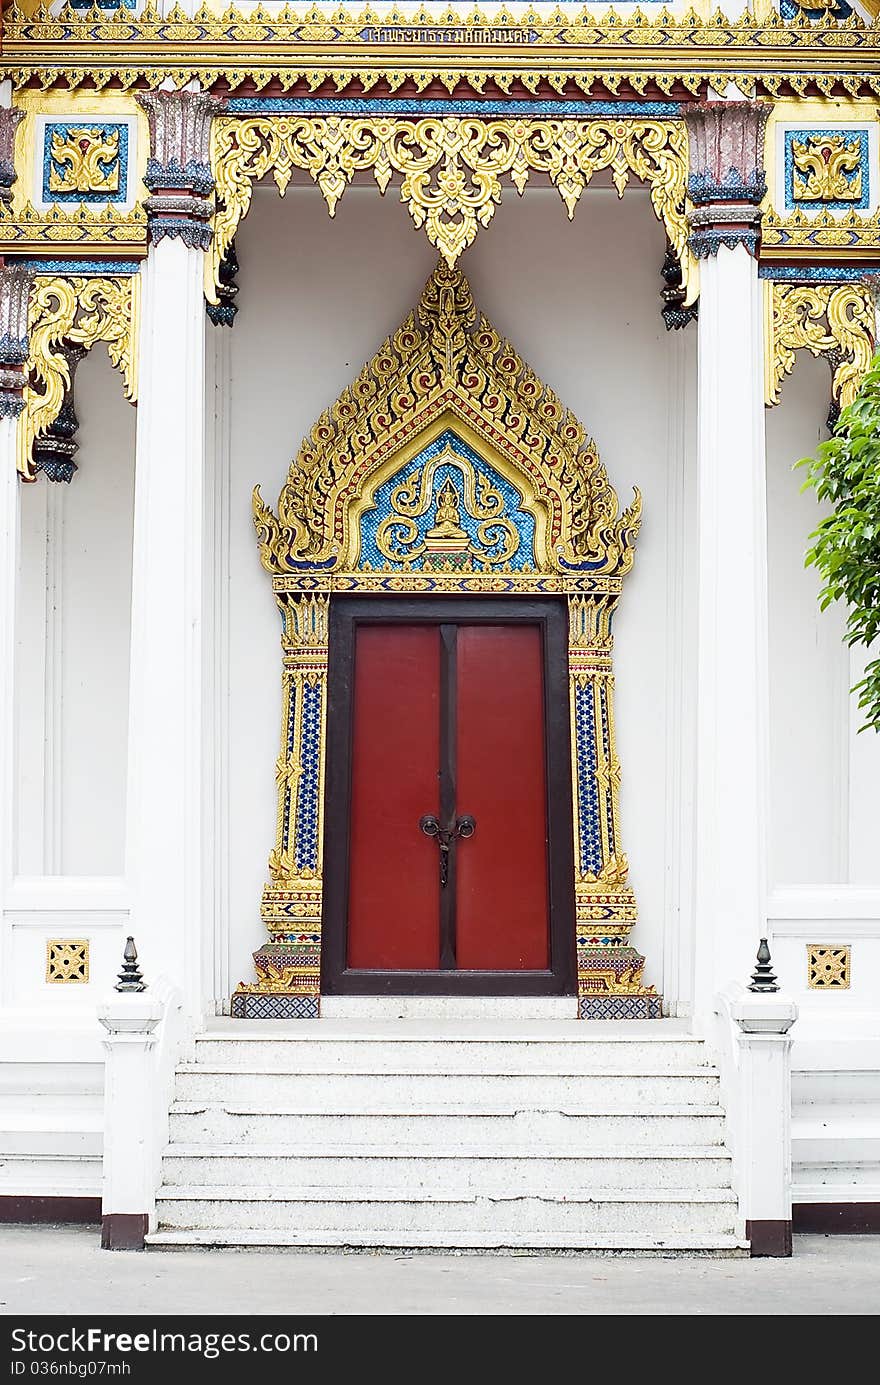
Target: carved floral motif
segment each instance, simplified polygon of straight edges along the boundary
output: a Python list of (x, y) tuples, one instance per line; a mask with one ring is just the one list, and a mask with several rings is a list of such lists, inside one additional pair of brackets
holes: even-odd
[(419, 304), (312, 429), (291, 466), (274, 515), (255, 490), (254, 513), (263, 564), (272, 573), (355, 571), (359, 561), (359, 516), (370, 503), (384, 465), (431, 426), (456, 417), (485, 435), (507, 477), (523, 495), (536, 516), (531, 571), (624, 575), (631, 567), (641, 508), (639, 493), (623, 513), (594, 446), (580, 423), (476, 309), (466, 277), (441, 261), (428, 281)]
[(559, 191), (570, 219), (587, 184), (598, 170), (609, 169), (620, 197), (632, 173), (649, 185), (652, 203), (678, 255), (684, 254), (687, 234), (685, 221), (686, 137), (681, 121), (621, 119), (504, 119), (431, 116), (423, 119), (372, 116), (368, 118), (284, 116), (246, 118), (222, 117), (213, 123), (212, 166), (221, 207), (215, 219), (207, 293), (214, 298), (222, 258), (250, 204), (254, 183), (271, 172), (282, 197), (296, 169), (315, 180), (332, 215), (356, 172), (369, 170), (383, 194), (396, 174), (400, 179), (400, 197), (413, 219), (451, 266), (473, 241), (479, 227), (489, 224), (501, 199), (502, 177), (508, 177), (521, 195), (533, 173), (545, 174)]

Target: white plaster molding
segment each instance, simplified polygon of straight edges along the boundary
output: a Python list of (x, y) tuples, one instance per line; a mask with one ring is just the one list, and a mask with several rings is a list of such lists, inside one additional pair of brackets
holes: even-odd
[[(14, 871), (16, 756), (15, 674), (16, 664), (16, 617), (20, 538), (20, 490), (17, 469), (17, 419), (0, 417), (0, 565), (0, 667), (4, 671), (0, 681), (0, 907), (4, 904)], [(0, 928), (0, 974), (8, 973), (7, 930)]]
[(8, 882), (3, 901), (5, 910), (22, 912), (39, 911), (45, 912), (77, 910), (127, 912), (129, 904), (129, 891), (127, 883), (122, 877), (59, 876), (18, 876)]
[(816, 885), (773, 889), (768, 898), (767, 915), (774, 932), (782, 933), (782, 925), (787, 921), (799, 922), (822, 921), (865, 921), (873, 924), (880, 920), (880, 888), (866, 888), (854, 885)]
[(46, 494), (46, 562), (43, 706), (44, 749), (42, 826), (43, 830), (42, 869), (49, 875), (60, 875), (63, 870), (63, 781), (64, 773), (63, 640), (65, 588), (63, 567), (65, 502), (64, 485), (44, 483)]
[(666, 663), (666, 707), (665, 750), (666, 810), (663, 959), (662, 990), (665, 1007), (670, 1014), (688, 1014), (691, 1009), (693, 941), (693, 862), (692, 849), (693, 783), (692, 690), (686, 654), (691, 645), (687, 624), (688, 560), (686, 500), (688, 489), (687, 466), (691, 451), (685, 425), (690, 418), (688, 373), (686, 363), (688, 339), (683, 330), (672, 332), (667, 342), (667, 384), (666, 519), (667, 549), (666, 556), (668, 656)]
[(206, 359), (206, 451), (210, 462), (206, 484), (205, 649), (205, 744), (210, 750), (204, 757), (205, 853), (205, 993), (217, 1014), (228, 1013), (230, 993), (230, 840), (229, 815), (230, 773), (230, 629), (229, 594), (230, 572), (230, 499), (231, 465), (229, 414), (231, 399), (231, 331), (226, 327), (207, 328)]

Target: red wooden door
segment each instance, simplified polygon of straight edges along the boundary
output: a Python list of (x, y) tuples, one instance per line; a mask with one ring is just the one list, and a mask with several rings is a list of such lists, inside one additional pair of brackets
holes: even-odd
[[(443, 623), (426, 624), (363, 624), (356, 628), (354, 651), (346, 967), (351, 970), (490, 973), (545, 972), (550, 968), (550, 934), (543, 638), (540, 624)], [(462, 836), (455, 830), (466, 815), (476, 821), (472, 836)]]

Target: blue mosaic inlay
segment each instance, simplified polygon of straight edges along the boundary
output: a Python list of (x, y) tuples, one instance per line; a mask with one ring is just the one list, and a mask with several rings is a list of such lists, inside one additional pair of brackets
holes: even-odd
[(849, 17), (853, 12), (851, 7), (846, 0), (838, 0), (829, 10), (821, 9), (812, 9), (805, 5), (798, 4), (798, 0), (780, 0), (780, 14), (783, 19), (793, 19), (803, 15), (811, 20), (821, 20), (828, 16), (837, 19), (843, 19)]
[[(288, 704), (288, 714), (285, 735), (287, 757), (288, 761), (292, 758), (296, 721), (296, 686), (291, 682)], [(291, 788), (289, 783), (284, 795), (282, 819), (281, 844), (284, 851), (288, 850), (289, 846), (291, 807)]]
[(302, 692), (302, 721), (300, 755), (301, 775), (298, 786), (296, 824), (295, 863), (297, 871), (317, 870), (318, 860), (319, 791), (320, 771), (320, 741), (322, 698), (322, 684), (306, 683)]
[[(447, 561), (476, 572), (492, 572), (496, 565), (518, 571), (534, 569), (534, 517), (521, 508), (522, 495), (451, 430), (446, 431), (378, 488), (372, 507), (365, 512), (360, 523), (360, 567), (420, 570)], [(460, 550), (431, 551), (431, 531), (436, 529), (443, 488), (454, 488), (458, 501), (456, 513), (462, 536)], [(477, 515), (469, 512), (467, 496), (472, 487)], [(424, 513), (414, 514), (420, 493), (425, 499)], [(391, 559), (379, 546), (380, 533), (387, 548), (396, 556)], [(437, 461), (448, 450), (455, 455)], [(405, 490), (406, 502), (400, 499)]]
[[(116, 121), (95, 121), (86, 117), (79, 121), (48, 122), (44, 128), (44, 136), (41, 197), (44, 203), (124, 203), (127, 197), (129, 128), (127, 123)], [(116, 141), (113, 153), (104, 158), (94, 157), (90, 160), (89, 171), (92, 181), (115, 174), (112, 186), (83, 190), (78, 186), (66, 188), (56, 186), (59, 179), (63, 181), (70, 176), (71, 163), (63, 157), (63, 144), (70, 140), (78, 148), (85, 136), (84, 132), (98, 130), (98, 140), (105, 140), (115, 135)]]
[[(806, 208), (813, 211), (828, 209), (835, 210), (865, 210), (870, 204), (869, 138), (867, 129), (837, 128), (807, 128), (784, 131), (784, 174), (785, 206), (788, 211)], [(817, 195), (808, 195), (795, 199), (795, 178), (805, 183), (808, 193), (812, 194), (815, 179), (796, 168), (794, 161), (794, 144), (824, 139), (830, 137), (841, 137), (848, 145), (858, 141), (858, 161), (855, 168), (841, 172), (841, 176), (848, 185), (860, 184), (858, 196), (825, 200)]]
[(856, 282), (873, 275), (880, 274), (880, 270), (872, 270), (871, 266), (859, 265), (780, 265), (764, 262), (759, 265), (758, 276), (762, 279), (802, 283), (827, 282)]
[(598, 785), (596, 777), (597, 765), (597, 753), (595, 740), (594, 689), (591, 682), (575, 687), (575, 724), (579, 836), (580, 848), (579, 871), (599, 874), (602, 868), (602, 857)]
[[(609, 766), (611, 759), (611, 746), (608, 707), (607, 688), (603, 683), (599, 690), (599, 702), (604, 763)], [(605, 802), (610, 841), (615, 842), (613, 804), (613, 795), (610, 778), (605, 793)]]
[(427, 99), (323, 98), (246, 97), (228, 99), (227, 113), (239, 115), (282, 113), (310, 115), (370, 116), (382, 113), (389, 115), (494, 116), (570, 117), (673, 118), (681, 116), (681, 105), (677, 102), (596, 101), (582, 100), (563, 101), (514, 99), (493, 101), (472, 99), (460, 100), (431, 98)]
[(140, 261), (107, 259), (99, 260), (81, 260), (74, 258), (56, 259), (34, 258), (23, 258), (15, 262), (25, 265), (41, 275), (128, 276), (136, 274), (140, 271)]

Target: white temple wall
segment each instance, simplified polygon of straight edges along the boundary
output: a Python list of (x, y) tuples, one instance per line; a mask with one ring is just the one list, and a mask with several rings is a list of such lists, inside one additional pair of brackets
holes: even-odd
[[(22, 528), (17, 637), (18, 804), (11, 858), (16, 874), (4, 884), (0, 960), (0, 1096), (4, 1133), (0, 1157), (0, 1193), (99, 1196), (104, 1054), (94, 1008), (112, 983), (121, 957), (128, 909), (124, 880), (126, 757), (135, 414), (102, 346), (81, 362), (75, 379), (80, 468), (70, 486), (39, 482), (21, 488)], [(46, 942), (57, 939), (89, 942), (89, 982), (53, 984), (46, 981)]]
[(801, 352), (793, 375), (784, 382), (781, 402), (766, 414), (767, 454), (768, 583), (770, 642), (771, 801), (768, 880), (771, 888), (848, 880), (848, 656), (843, 640), (845, 614), (836, 606), (821, 612), (818, 599), (822, 583), (818, 570), (803, 563), (808, 539), (823, 513), (812, 491), (803, 491), (804, 469), (793, 469), (801, 457), (814, 454), (819, 442), (826, 437), (830, 374), (826, 362)]
[[(686, 849), (671, 823), (678, 811), (668, 792), (681, 729), (670, 711), (677, 698), (668, 676), (682, 643), (687, 600), (678, 574), (690, 559), (693, 528), (684, 524), (682, 544), (670, 540), (670, 520), (686, 509), (684, 475), (693, 472), (695, 333), (668, 335), (659, 313), (664, 236), (643, 190), (635, 186), (619, 201), (612, 189), (591, 188), (570, 225), (554, 190), (530, 189), (522, 200), (509, 197), (463, 259), (478, 305), (590, 429), (624, 505), (636, 483), (643, 492), (644, 520), (634, 573), (627, 580), (616, 623), (617, 723), (623, 774), (623, 839), (641, 909), (635, 942), (648, 958), (646, 977), (675, 1002), (678, 998), (678, 921), (668, 887), (668, 854)], [(273, 504), (303, 434), (416, 302), (435, 255), (390, 194), (383, 202), (372, 189), (350, 188), (332, 222), (313, 188), (293, 189), (281, 204), (273, 188), (260, 188), (236, 241), (241, 267), (238, 317), (232, 335), (232, 384), (230, 405), (229, 766), (229, 920), (232, 982), (250, 973), (250, 953), (264, 937), (258, 911), (267, 855), (274, 841), (274, 768), (279, 730), (280, 657), (279, 625), (268, 578), (259, 565), (250, 516), (250, 494), (256, 481)]]
[[(127, 916), (124, 826), (135, 416), (101, 347), (78, 368), (79, 470), (71, 486), (23, 486), (17, 706), (19, 745), (15, 877), (5, 883), (0, 954), (0, 1102), (26, 1127), (31, 1093), (52, 1090), (51, 1120), (85, 1132), (74, 1163), (61, 1167), (44, 1134), (21, 1137), (32, 1157), (0, 1161), (3, 1191), (37, 1191), (59, 1179), (70, 1191), (97, 1192), (102, 1053), (93, 1008), (118, 967)], [(554, 191), (536, 189), (507, 200), (463, 260), (478, 303), (590, 430), (623, 504), (635, 483), (643, 490), (644, 526), (616, 620), (616, 719), (622, 772), (623, 839), (641, 912), (633, 940), (647, 958), (646, 978), (661, 990), (672, 1013), (687, 1013), (694, 923), (691, 897), (693, 812), (696, 331), (666, 333), (659, 312), (664, 239), (644, 191), (593, 187), (570, 225)], [(265, 939), (258, 905), (275, 828), (274, 774), (280, 715), (280, 627), (268, 577), (260, 568), (250, 515), (254, 483), (273, 504), (304, 433), (416, 301), (435, 255), (392, 194), (382, 201), (372, 188), (350, 188), (332, 221), (314, 188), (292, 188), (283, 203), (272, 188), (260, 188), (238, 237), (240, 309), (234, 330), (208, 328), (208, 559), (205, 795), (208, 802), (205, 995), (220, 1009), (238, 980), (251, 977), (251, 951)], [(819, 512), (790, 465), (818, 443), (828, 405), (828, 365), (803, 358), (767, 417), (771, 707), (769, 922), (776, 970), (802, 1006), (795, 1042), (796, 1186), (800, 1200), (818, 1200), (815, 1177), (831, 1178), (838, 1196), (868, 1198), (880, 1172), (844, 1138), (855, 1117), (880, 1135), (878, 1001), (866, 989), (880, 954), (880, 866), (876, 849), (880, 737), (855, 735), (859, 718), (848, 692), (858, 665), (841, 644), (842, 616), (817, 608), (818, 577), (802, 566), (805, 543)], [(805, 983), (808, 942), (852, 946), (852, 983), (849, 991), (810, 991)], [(45, 984), (47, 939), (89, 938), (89, 985)], [(810, 1141), (817, 1122), (832, 1131), (843, 1158)]]
[(70, 486), (42, 481), (22, 488), (22, 573), (18, 635), (22, 671), (18, 701), (20, 794), (17, 830), (17, 858), (19, 875), (122, 876), (125, 851), (125, 791), (135, 414), (103, 348), (97, 347), (81, 362), (75, 379), (80, 468)]
[[(845, 613), (836, 606), (820, 612), (817, 598), (822, 581), (814, 568), (804, 568), (803, 555), (822, 512), (812, 492), (802, 492), (803, 472), (791, 469), (800, 456), (811, 455), (827, 432), (828, 366), (801, 352), (793, 375), (783, 386), (782, 401), (767, 416), (771, 715), (771, 814), (769, 923), (774, 964), (783, 986), (796, 997), (800, 1013), (793, 1034), (793, 1173), (795, 1202), (875, 1201), (880, 1191), (880, 1003), (875, 980), (880, 968), (880, 853), (877, 848), (877, 825), (880, 820), (880, 738), (870, 731), (859, 737), (860, 714), (848, 688), (859, 678), (862, 655), (851, 655), (844, 645)], [(809, 989), (808, 946), (850, 947), (849, 988)]]

